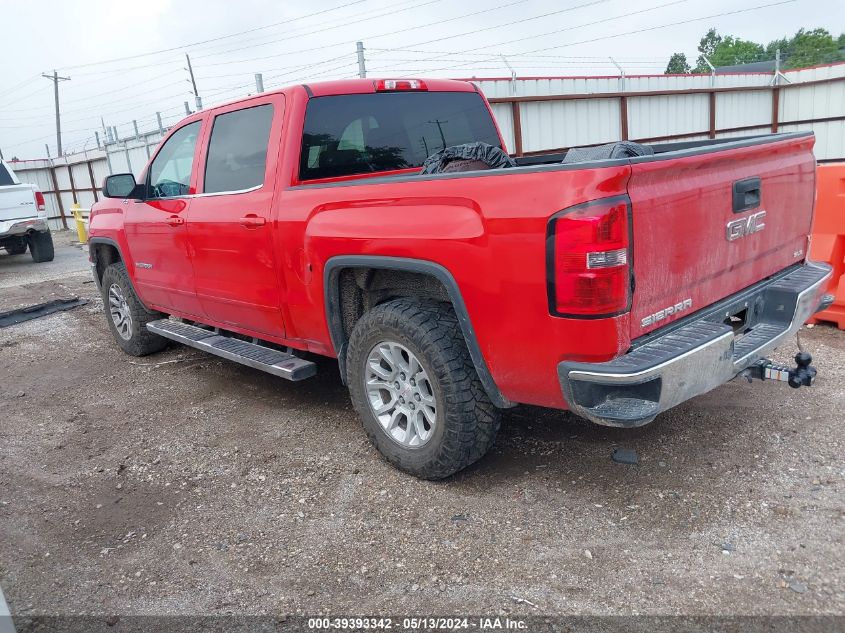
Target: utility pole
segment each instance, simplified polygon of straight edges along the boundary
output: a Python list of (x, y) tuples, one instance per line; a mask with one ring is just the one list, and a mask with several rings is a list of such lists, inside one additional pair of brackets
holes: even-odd
[(262, 73), (255, 73), (255, 77), (256, 89), (257, 93), (264, 93), (263, 77)]
[(42, 72), (42, 77), (49, 79), (54, 82), (54, 90), (55, 112), (56, 126), (57, 148), (58, 156), (62, 156), (61, 125), (60, 118), (59, 93), (59, 81), (66, 81), (71, 79), (68, 77), (59, 77), (55, 69), (52, 75), (44, 74)]
[(366, 78), (366, 68), (365, 63), (363, 42), (359, 41), (355, 43), (356, 45), (359, 73), (359, 78)]
[(434, 119), (436, 120), (431, 120), (427, 121), (428, 123), (435, 124), (438, 129), (442, 144), (442, 148), (445, 149), (446, 145), (445, 137), (442, 126), (450, 121), (446, 120)]
[(185, 53), (186, 57), (190, 78), (193, 88), (193, 92), (195, 97), (195, 101), (196, 107), (198, 111), (202, 109), (202, 102), (201, 98), (198, 93), (194, 75), (192, 68), (191, 61), (188, 53)]

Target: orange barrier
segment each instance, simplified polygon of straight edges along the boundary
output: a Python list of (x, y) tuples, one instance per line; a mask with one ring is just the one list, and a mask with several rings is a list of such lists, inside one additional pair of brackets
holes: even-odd
[(845, 163), (818, 165), (816, 180), (817, 194), (810, 252), (810, 260), (825, 261), (833, 265), (833, 274), (827, 292), (834, 295), (834, 303), (827, 309), (816, 314), (812, 322), (826, 321), (835, 323), (839, 329), (845, 330), (845, 220)]

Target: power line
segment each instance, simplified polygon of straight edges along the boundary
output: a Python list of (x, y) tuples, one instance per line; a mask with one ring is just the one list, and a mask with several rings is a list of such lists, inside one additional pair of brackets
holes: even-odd
[(68, 66), (63, 66), (62, 69), (70, 69), (81, 68), (135, 59), (163, 53), (182, 50), (187, 48), (234, 37), (266, 29), (334, 11), (365, 2), (367, 0), (353, 0), (335, 7), (325, 9), (309, 14), (288, 19), (283, 21), (209, 39), (198, 41), (154, 51), (93, 62)]
[[(666, 3), (614, 16), (604, 18), (583, 24), (570, 26), (534, 35), (496, 43), (491, 45), (485, 45), (460, 51), (456, 54), (461, 54), (495, 46), (500, 46), (557, 34), (608, 22), (652, 11), (687, 2), (690, 0), (673, 0)], [(467, 33), (454, 36), (445, 37), (409, 45), (410, 46), (416, 46), (467, 35)], [(422, 62), (436, 61), (443, 58), (442, 54), (428, 59), (418, 60)], [(569, 9), (582, 8), (598, 2), (592, 2)], [(395, 50), (401, 51), (401, 48)]]
[[(14, 101), (22, 101), (31, 97), (36, 94), (43, 92), (45, 86), (42, 84), (37, 86), (35, 90), (25, 94), (26, 95), (11, 98), (11, 101), (6, 101), (6, 104), (12, 103)], [(4, 109), (5, 106), (0, 105), (0, 109)]]
[[(536, 20), (592, 6), (610, 1), (611, 0), (592, 0), (592, 1), (563, 9), (525, 18), (499, 25), (495, 25), (477, 29), (467, 32), (454, 35), (446, 36), (413, 44), (412, 46), (420, 45), (442, 41), (468, 35), (474, 35), (483, 32), (503, 28), (509, 28), (514, 25)], [(690, 1), (688, 0), (675, 0), (671, 4)]]
[(4, 97), (10, 94), (18, 89), (27, 85), (36, 83), (39, 76), (37, 75), (33, 75), (12, 87), (8, 89), (2, 93), (0, 93), (0, 97)]
[[(408, 29), (402, 29), (398, 31), (394, 30), (389, 33), (379, 35), (373, 37), (379, 37), (387, 35), (391, 35), (396, 33), (419, 28), (422, 28), (436, 24), (440, 24), (445, 21), (452, 21), (485, 13), (528, 1), (529, 0), (515, 0), (496, 7), (492, 7), (447, 19), (448, 20), (441, 20), (436, 23), (432, 23), (428, 25), (424, 25), (419, 27), (411, 27)], [(417, 4), (412, 7), (407, 7), (379, 14), (377, 17), (382, 17), (411, 9), (418, 8), (427, 4), (432, 4), (443, 0), (429, 0), (431, 1), (421, 4)], [(304, 70), (308, 68), (314, 67), (322, 63), (328, 63), (336, 59), (341, 59), (346, 57), (346, 55), (342, 55), (314, 64), (307, 64), (296, 67), (291, 67), (300, 70)], [(214, 64), (205, 64), (208, 65), (217, 65), (237, 63), (241, 63), (253, 60), (232, 60), (234, 61), (221, 62)], [(308, 35), (339, 27), (327, 27), (329, 28), (320, 29), (303, 34), (300, 37)], [(130, 56), (113, 60), (109, 60), (109, 62), (120, 61), (133, 58), (137, 58), (139, 56)], [(288, 54), (288, 53), (267, 56), (264, 58), (276, 57)], [(322, 50), (327, 47), (317, 47), (314, 49), (305, 49), (308, 50)], [(350, 22), (346, 21), (342, 26), (348, 26)], [(114, 71), (100, 71), (100, 74), (105, 73), (112, 72)], [(148, 66), (143, 66), (139, 67), (135, 67), (132, 69), (145, 68)], [(247, 86), (247, 83), (242, 86), (238, 86), (234, 89)], [(74, 102), (84, 101), (86, 99), (78, 99)], [(164, 50), (158, 51), (155, 53), (167, 52)], [(252, 32), (256, 29), (252, 29), (245, 32)], [(399, 4), (407, 4), (407, 2), (396, 3)], [(93, 64), (87, 64), (83, 66), (90, 66)], [(305, 52), (307, 51), (300, 50), (299, 52)], [(339, 43), (333, 46), (341, 45)], [(214, 53), (218, 55), (223, 53)], [(357, 20), (361, 22), (365, 20)], [(267, 25), (268, 27), (273, 25)], [(230, 50), (225, 52), (231, 52)], [(261, 57), (256, 59), (262, 59)], [(95, 74), (94, 72), (89, 74)]]
[(642, 33), (705, 20), (748, 12), (752, 11), (796, 2), (798, 0), (783, 0), (779, 1), (747, 8), (714, 14), (696, 18), (692, 18), (672, 23), (643, 28), (607, 36), (603, 36), (571, 43), (535, 49), (522, 52), (525, 54), (529, 54), (562, 48), (574, 45), (610, 39), (627, 35)]
[[(455, 55), (457, 54), (469, 56), (492, 57), (500, 59), (500, 55), (495, 53), (479, 53), (455, 51), (438, 51), (403, 48), (386, 48), (368, 47), (367, 51), (374, 51), (378, 54), (385, 52), (397, 52), (420, 53), (430, 55)], [(607, 56), (575, 56), (553, 55), (536, 55), (532, 57), (538, 58), (569, 59), (606, 60)], [(647, 60), (652, 60), (656, 62), (657, 58), (649, 57), (615, 57), (615, 59), (624, 61)], [(523, 55), (516, 53), (508, 53), (506, 57), (522, 57)]]
[[(525, 55), (568, 47), (587, 43), (591, 43), (639, 33), (648, 32), (670, 27), (732, 15), (778, 6), (795, 2), (797, 0), (782, 0), (780, 1), (737, 10), (719, 13), (650, 27), (646, 27), (612, 35), (603, 36), (557, 45), (520, 52), (516, 55)], [(470, 63), (464, 63), (449, 67), (430, 69), (426, 72), (434, 72), (446, 70), (453, 70), (458, 67), (465, 67)], [(495, 43), (477, 48), (489, 48), (503, 44), (501, 43)]]
[[(365, 37), (367, 41), (384, 37), (388, 37), (411, 31), (416, 31), (433, 26), (438, 27), (446, 23), (470, 17), (474, 17), (527, 2), (532, 0), (512, 0), (503, 4), (448, 18), (444, 18), (426, 24), (416, 25), (401, 29), (393, 29), (387, 32)], [(239, 60), (209, 63), (204, 66), (225, 65), (250, 61), (254, 61), (290, 55), (290, 54), (320, 51), (340, 46), (354, 44), (356, 40), (351, 40), (304, 49), (300, 49), (264, 56)], [(404, 11), (442, 2), (444, 0), (430, 0), (409, 8), (396, 10), (369, 18), (351, 21), (339, 26), (329, 27), (296, 36), (301, 37), (355, 24), (377, 18), (383, 17)], [(253, 46), (249, 46), (214, 54), (216, 55), (251, 48)], [(593, 0), (592, 4), (611, 0)], [(287, 39), (280, 39), (279, 41), (290, 41)], [(201, 56), (208, 57), (212, 55)]]
[[(418, 3), (413, 6), (384, 13), (370, 17), (346, 22), (340, 25), (328, 27), (297, 35), (292, 38), (283, 38), (264, 43), (259, 46), (280, 42), (287, 42), (293, 39), (309, 36), (327, 31), (350, 26), (359, 23), (396, 14), (402, 12), (423, 7), (444, 1), (445, 0), (429, 0), (425, 2)], [(207, 66), (224, 65), (279, 57), (297, 53), (320, 51), (340, 46), (353, 44), (356, 40), (351, 40), (302, 49), (289, 50), (281, 53), (258, 57), (232, 61), (209, 63), (203, 64)], [(252, 48), (255, 46), (247, 46), (207, 55), (197, 56), (196, 59), (226, 54)], [(387, 33), (369, 37), (368, 40), (403, 32), (408, 29), (396, 30)], [(442, 20), (435, 23), (413, 28), (422, 28), (436, 24), (440, 24), (449, 20)], [(509, 4), (530, 1), (528, 0), (515, 0)], [(495, 10), (502, 7), (494, 7), (480, 12)], [(455, 19), (467, 16), (459, 16)]]
[[(304, 36), (303, 29), (314, 28), (315, 24), (298, 26), (285, 31), (285, 37), (280, 40), (278, 33), (271, 33), (249, 38), (249, 45), (245, 48), (259, 48), (263, 46)], [(359, 10), (353, 15), (357, 18), (369, 14), (376, 13), (404, 5), (415, 5), (402, 10), (409, 10), (420, 6), (416, 0), (400, 0), (402, 1), (366, 10)], [(233, 41), (228, 43), (211, 46), (204, 46), (198, 49), (192, 49), (192, 52), (202, 53), (202, 58), (218, 55), (222, 55), (232, 51), (219, 49), (233, 45)], [(350, 16), (330, 18), (319, 22), (321, 26), (337, 23), (341, 26), (348, 26)], [(371, 16), (366, 19), (374, 19), (382, 16)], [(200, 55), (195, 55), (196, 59), (200, 59)]]

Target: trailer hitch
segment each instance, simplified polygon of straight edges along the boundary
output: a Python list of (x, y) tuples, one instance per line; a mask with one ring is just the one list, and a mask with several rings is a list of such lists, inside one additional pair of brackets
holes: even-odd
[(759, 361), (748, 368), (742, 373), (750, 382), (755, 378), (761, 380), (772, 380), (786, 383), (791, 387), (797, 389), (803, 386), (811, 386), (817, 374), (816, 368), (811, 365), (812, 357), (808, 352), (800, 351), (794, 357), (796, 366), (791, 368), (774, 364), (771, 360), (765, 359)]

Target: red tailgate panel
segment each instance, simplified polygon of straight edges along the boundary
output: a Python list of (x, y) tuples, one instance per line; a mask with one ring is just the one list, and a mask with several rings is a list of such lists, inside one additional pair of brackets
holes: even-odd
[[(631, 338), (637, 337), (707, 306), (805, 258), (814, 202), (815, 159), (812, 153), (813, 137), (808, 136), (684, 157), (633, 164), (628, 190), (633, 205), (633, 262), (635, 282), (631, 320)], [(733, 182), (760, 177), (761, 200), (758, 207), (738, 213), (733, 212)], [(727, 223), (761, 212), (766, 211), (763, 230), (732, 241), (726, 238)], [(690, 299), (691, 306), (644, 326), (643, 319)]]

